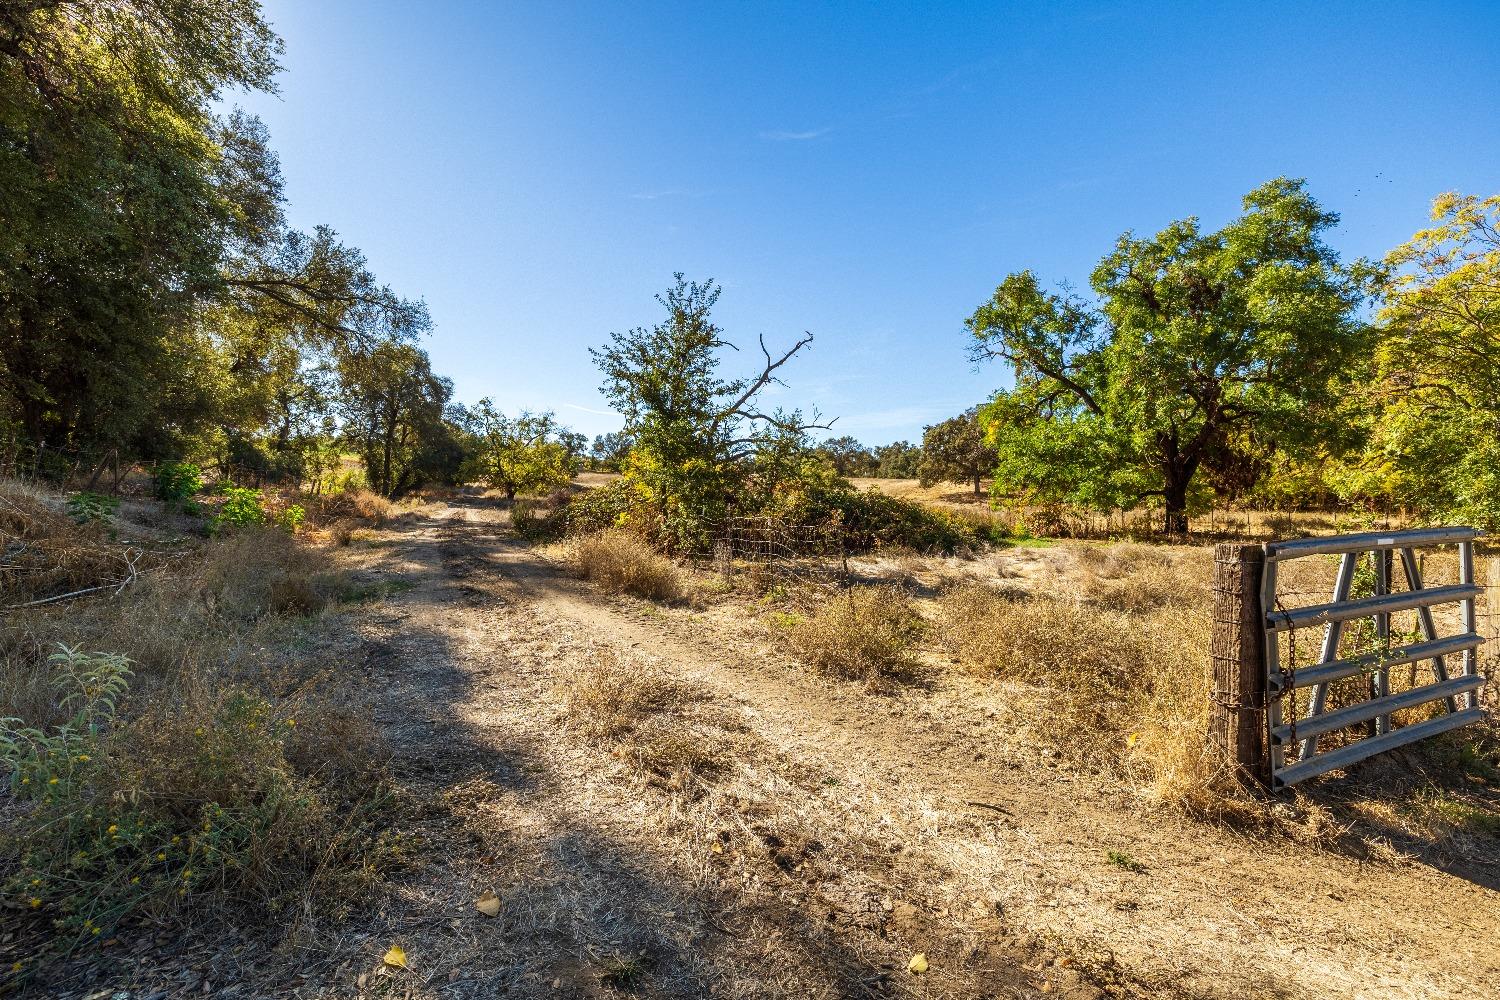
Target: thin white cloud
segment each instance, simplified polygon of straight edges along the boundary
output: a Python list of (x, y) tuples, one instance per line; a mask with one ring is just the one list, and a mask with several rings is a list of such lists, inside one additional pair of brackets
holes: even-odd
[(613, 411), (609, 411), (594, 409), (568, 402), (560, 404), (566, 408), (597, 415), (606, 416), (619, 416)]
[(769, 141), (805, 141), (815, 139), (829, 133), (829, 127), (811, 130), (799, 131), (773, 130), (761, 131), (758, 138)]

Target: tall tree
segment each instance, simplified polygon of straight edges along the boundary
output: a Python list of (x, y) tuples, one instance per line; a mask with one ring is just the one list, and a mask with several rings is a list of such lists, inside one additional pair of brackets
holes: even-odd
[(1500, 527), (1500, 195), (1485, 198), (1449, 193), (1434, 200), (1431, 225), (1388, 254), (1384, 306), (1380, 313), (1381, 342), (1376, 355), (1378, 397), (1370, 442), (1349, 488), (1356, 493), (1378, 496), (1428, 515), (1475, 521), (1489, 527)]
[(234, 150), (220, 143), (224, 129), (213, 112), (225, 89), (272, 90), (280, 44), (252, 1), (128, 0), (103, 4), (37, 0), (0, 6), (0, 404), (33, 442), (82, 451), (122, 444), (151, 421), (156, 380), (168, 374), (177, 353), (176, 332), (191, 318), (204, 289), (216, 286), (226, 246), (256, 228), (271, 194), (238, 171)]
[(925, 428), (918, 470), (920, 485), (927, 487), (942, 482), (972, 483), (974, 495), (982, 494), (982, 477), (991, 473), (997, 462), (997, 452), (979, 418), (978, 408), (972, 408), (958, 416)]
[(1067, 291), (1046, 292), (1029, 270), (1012, 274), (968, 320), (975, 359), (1001, 358), (1013, 368), (1016, 384), (984, 414), (989, 425), (1005, 428), (995, 441), (1001, 452), (997, 482), (1001, 488), (1104, 506), (1131, 507), (1150, 497), (1161, 498), (1166, 531), (1186, 532), (1189, 502), (1204, 466), (1227, 468), (1268, 450), (1312, 448), (1333, 433), (1341, 384), (1370, 348), (1369, 328), (1356, 315), (1367, 288), (1365, 266), (1344, 267), (1322, 237), (1338, 221), (1306, 192), (1303, 182), (1283, 178), (1265, 184), (1245, 196), (1242, 215), (1215, 232), (1203, 232), (1195, 218), (1181, 220), (1148, 239), (1125, 233), (1092, 274), (1093, 302)]
[(387, 341), (367, 351), (351, 353), (340, 361), (341, 406), (346, 436), (361, 452), (371, 488), (385, 496), (398, 496), (422, 484), (431, 465), (430, 452), (436, 447), (445, 447), (450, 430), (445, 421), (447, 405), (453, 391), (450, 382), (433, 374), (426, 353), (411, 345)]
[(762, 411), (757, 400), (766, 388), (779, 382), (777, 371), (814, 339), (807, 333), (784, 352), (775, 355), (760, 340), (763, 363), (755, 375), (726, 381), (718, 373), (722, 352), (737, 349), (709, 317), (721, 291), (714, 282), (687, 282), (679, 272), (672, 287), (656, 298), (668, 315), (656, 326), (612, 334), (609, 345), (591, 352), (605, 379), (602, 392), (625, 418), (625, 432), (635, 441), (624, 474), (641, 498), (654, 509), (663, 535), (674, 546), (690, 548), (704, 543), (708, 526), (729, 508), (737, 485), (742, 483), (757, 442), (768, 428), (797, 435), (820, 425), (799, 415)]
[(846, 435), (840, 437), (827, 439), (817, 446), (815, 451), (829, 461), (840, 476), (867, 476), (872, 474), (877, 464), (875, 457), (871, 451), (852, 436)]
[(878, 462), (878, 466), (875, 475), (881, 478), (898, 479), (907, 479), (918, 478), (922, 449), (905, 440), (874, 448), (874, 454)]
[(595, 437), (590, 450), (591, 458), (595, 465), (610, 471), (619, 471), (621, 465), (633, 444), (633, 442), (627, 433), (621, 431), (602, 434)]
[(481, 480), (490, 487), (503, 490), (510, 501), (520, 493), (533, 494), (544, 493), (567, 484), (573, 476), (572, 459), (565, 439), (571, 432), (558, 424), (551, 413), (536, 414), (524, 411), (515, 417), (508, 417), (485, 398), (469, 411), (470, 456), (466, 478)]

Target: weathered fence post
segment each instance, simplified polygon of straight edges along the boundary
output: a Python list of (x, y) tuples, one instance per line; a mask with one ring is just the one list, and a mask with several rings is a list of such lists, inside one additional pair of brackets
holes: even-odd
[(1214, 547), (1213, 626), (1210, 649), (1213, 666), (1210, 735), (1235, 763), (1242, 776), (1268, 783), (1270, 777), (1266, 743), (1265, 703), (1266, 697), (1265, 618), (1261, 603), (1261, 586), (1265, 565), (1263, 546), (1221, 542)]

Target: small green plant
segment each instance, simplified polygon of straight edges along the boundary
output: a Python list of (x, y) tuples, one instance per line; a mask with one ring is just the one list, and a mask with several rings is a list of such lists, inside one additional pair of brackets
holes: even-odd
[(1107, 854), (1107, 860), (1115, 866), (1127, 871), (1138, 874), (1146, 871), (1146, 866), (1129, 855), (1115, 850), (1109, 850)]
[(599, 965), (598, 975), (601, 983), (625, 989), (635, 986), (646, 972), (644, 956), (618, 955), (605, 956)]
[(120, 502), (117, 497), (90, 491), (82, 491), (68, 498), (67, 507), (70, 516), (80, 524), (106, 521), (116, 513)]
[(202, 471), (197, 465), (191, 463), (165, 462), (158, 466), (155, 476), (156, 494), (170, 509), (191, 510), (191, 498), (203, 489), (204, 481)]
[(275, 517), (276, 525), (291, 534), (298, 534), (305, 520), (306, 514), (305, 509), (299, 504), (290, 504), (278, 512)]
[(224, 500), (214, 519), (214, 530), (220, 530), (225, 527), (236, 528), (262, 525), (266, 523), (267, 515), (260, 490), (225, 485), (223, 491)]

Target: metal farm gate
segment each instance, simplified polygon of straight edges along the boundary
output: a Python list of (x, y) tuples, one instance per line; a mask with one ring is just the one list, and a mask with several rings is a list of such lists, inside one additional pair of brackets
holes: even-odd
[[(1264, 700), (1270, 786), (1280, 789), (1383, 752), (1483, 719), (1477, 695), (1485, 680), (1477, 672), (1477, 651), (1484, 639), (1476, 632), (1476, 598), (1482, 593), (1475, 580), (1473, 544), (1480, 533), (1469, 527), (1367, 533), (1267, 543), (1259, 598), (1264, 641)], [(1329, 600), (1285, 609), (1277, 586), (1290, 562), (1314, 556), (1339, 556), (1338, 568)], [(1437, 586), (1424, 586), (1418, 550), (1448, 545), (1457, 546), (1457, 582)], [(1395, 712), (1440, 704), (1441, 713), (1401, 725), (1392, 724)], [(1295, 640), (1299, 630), (1322, 629), (1315, 659), (1307, 659)], [(1406, 688), (1392, 692), (1391, 668), (1410, 664)], [(1392, 637), (1392, 616), (1414, 613), (1413, 627)], [(1417, 667), (1430, 663), (1431, 682), (1417, 684)], [(1433, 608), (1457, 605), (1447, 610), (1445, 636)], [(1320, 750), (1320, 739), (1328, 739), (1339, 733), (1339, 745)], [(1337, 705), (1330, 707), (1330, 690), (1340, 681)], [(1352, 596), (1357, 578), (1369, 596)], [(1398, 560), (1405, 586), (1394, 587)], [(1298, 699), (1306, 694), (1305, 710), (1299, 714)], [(1363, 726), (1364, 735), (1350, 736)]]

